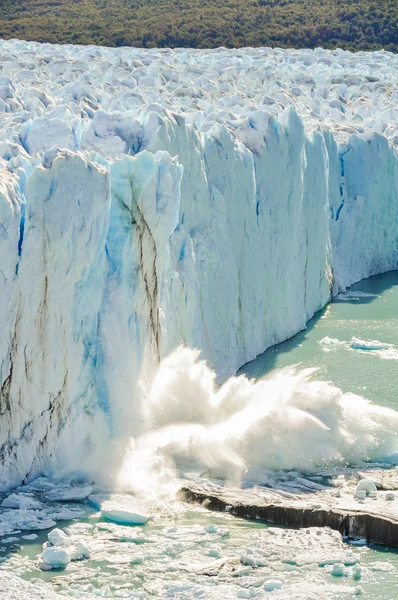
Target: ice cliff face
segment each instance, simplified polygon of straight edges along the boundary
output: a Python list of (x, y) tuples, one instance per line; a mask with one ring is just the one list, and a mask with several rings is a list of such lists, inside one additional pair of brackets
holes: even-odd
[(339, 290), (367, 276), (398, 267), (398, 187), (396, 74), (398, 58), (386, 52), (350, 54), (346, 52), (257, 50), (181, 51), (63, 47), (13, 41), (1, 43), (0, 109), (2, 116), (0, 136), (0, 362), (0, 488), (11, 486), (53, 465), (75, 465), (109, 434), (136, 434), (145, 418), (145, 402), (138, 402), (137, 382), (140, 373), (181, 343), (199, 348), (222, 379), (268, 347), (293, 335)]

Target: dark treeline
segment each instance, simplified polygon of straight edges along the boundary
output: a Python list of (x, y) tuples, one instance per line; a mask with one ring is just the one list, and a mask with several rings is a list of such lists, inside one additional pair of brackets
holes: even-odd
[(0, 38), (16, 38), (56, 43), (95, 44), (111, 46), (174, 47), (213, 48), (221, 46), (232, 47), (252, 46), (309, 47), (343, 48), (353, 50), (372, 50), (382, 48), (398, 52), (398, 0), (171, 0), (0, 0)]

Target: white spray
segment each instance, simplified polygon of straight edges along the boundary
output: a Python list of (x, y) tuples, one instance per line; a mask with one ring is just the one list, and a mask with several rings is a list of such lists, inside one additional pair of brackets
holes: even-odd
[(299, 370), (293, 367), (277, 371), (257, 382), (249, 380), (244, 376), (230, 378), (218, 389), (215, 383), (215, 373), (200, 359), (198, 351), (180, 347), (162, 361), (152, 382), (148, 384), (145, 401), (150, 419), (146, 431), (135, 439), (131, 438), (123, 457), (117, 479), (118, 487), (146, 496), (168, 496), (178, 489), (180, 475), (193, 467), (237, 483), (244, 478), (261, 483), (264, 472), (270, 469), (293, 469), (313, 471), (322, 466), (360, 462), (390, 456), (398, 451), (398, 413), (390, 409), (378, 406), (357, 395), (343, 392), (329, 383), (312, 380), (314, 369)]

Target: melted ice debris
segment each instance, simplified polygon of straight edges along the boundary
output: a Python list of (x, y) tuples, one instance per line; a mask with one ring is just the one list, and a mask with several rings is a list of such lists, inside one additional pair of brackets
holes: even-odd
[(363, 353), (373, 355), (386, 360), (398, 360), (398, 350), (393, 344), (377, 341), (379, 340), (364, 340), (354, 337), (349, 341), (340, 340), (336, 338), (331, 338), (327, 336), (318, 342), (328, 350), (334, 348), (343, 347), (348, 349), (352, 349)]
[(101, 516), (105, 519), (124, 525), (138, 525), (145, 524), (151, 517), (144, 502), (135, 498), (128, 494), (112, 494), (94, 494), (89, 497), (89, 503), (101, 512)]
[[(86, 517), (93, 512), (92, 508), (81, 502), (72, 502), (70, 498), (67, 506), (61, 503), (68, 491), (77, 489), (73, 485), (57, 484), (46, 477), (40, 477), (25, 486), (23, 486), (10, 495), (6, 496), (0, 504), (0, 537), (11, 534), (15, 531), (30, 531), (50, 529), (55, 526), (57, 521), (67, 520)], [(50, 490), (57, 502), (50, 502), (48, 497)], [(92, 490), (92, 487), (88, 485), (78, 489)], [(75, 496), (86, 496), (74, 492)], [(28, 536), (24, 539), (35, 539)]]
[[(115, 537), (115, 530), (131, 529), (111, 523), (74, 523), (65, 532), (70, 542), (68, 546), (47, 546), (37, 559), (24, 553), (12, 554), (0, 570), (0, 585), (3, 571), (15, 571), (21, 576), (37, 576), (37, 568), (46, 570), (57, 569), (51, 581), (55, 589), (68, 596), (92, 600), (100, 595), (112, 598), (138, 598), (145, 600), (153, 596), (181, 600), (198, 597), (213, 600), (241, 598), (267, 599), (271, 591), (274, 596), (281, 592), (283, 598), (319, 600), (333, 597), (338, 592), (352, 595), (355, 591), (354, 573), (361, 558), (359, 549), (353, 553), (343, 542), (340, 534), (327, 528), (312, 528), (301, 530), (289, 530), (263, 526), (250, 527), (247, 522), (225, 515), (216, 516), (198, 508), (195, 512), (195, 524), (186, 524), (193, 519), (184, 508), (172, 504), (163, 506), (163, 516), (170, 522), (162, 527), (148, 525), (146, 542)], [(343, 590), (330, 576), (335, 564), (344, 565), (346, 576)], [(31, 600), (37, 600), (36, 588), (32, 586)], [(76, 556), (77, 549), (84, 550), (85, 555)], [(47, 589), (43, 584), (42, 593)]]
[(43, 582), (39, 584), (32, 584), (10, 573), (0, 571), (0, 597), (9, 600), (65, 600), (65, 596), (59, 594), (53, 589), (51, 585)]
[(48, 529), (56, 525), (56, 521), (50, 517), (47, 510), (37, 511), (22, 509), (0, 512), (0, 537), (12, 533), (16, 530), (21, 531), (26, 531)]
[(265, 591), (272, 591), (277, 589), (281, 589), (283, 586), (283, 581), (276, 579), (270, 579), (265, 582), (265, 587), (264, 585)]
[(347, 343), (344, 341), (339, 340), (336, 338), (332, 338), (328, 336), (326, 336), (319, 341), (320, 345), (328, 347), (331, 346), (331, 347), (336, 346), (343, 346)]
[(118, 524), (111, 522), (102, 522), (97, 524), (97, 530), (96, 537), (99, 539), (103, 539), (122, 542), (128, 542), (140, 544), (151, 541), (144, 532), (143, 529), (137, 526), (132, 527)]
[(369, 567), (372, 571), (376, 571), (385, 572), (393, 571), (395, 568), (391, 563), (387, 562), (377, 562), (377, 561), (370, 564)]
[(90, 550), (76, 535), (68, 536), (63, 530), (55, 528), (48, 535), (48, 543), (44, 544), (44, 548), (42, 553), (38, 558), (38, 568), (44, 571), (55, 569), (65, 569), (71, 561), (76, 561), (90, 558)]

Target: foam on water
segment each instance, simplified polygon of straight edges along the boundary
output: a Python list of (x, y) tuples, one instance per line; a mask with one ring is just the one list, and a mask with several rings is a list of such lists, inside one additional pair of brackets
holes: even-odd
[(261, 482), (264, 471), (268, 469), (295, 469), (312, 471), (321, 466), (384, 459), (398, 452), (398, 413), (393, 410), (373, 404), (361, 396), (343, 392), (330, 383), (314, 379), (314, 369), (285, 368), (257, 381), (251, 380), (244, 376), (230, 378), (220, 388), (215, 385), (215, 373), (200, 359), (197, 351), (180, 347), (162, 362), (152, 381), (148, 385), (145, 402), (148, 407), (148, 419), (146, 429), (140, 436), (129, 440), (118, 478), (118, 485), (127, 490), (150, 496), (173, 493), (178, 487), (178, 476), (193, 465), (207, 470), (212, 474), (236, 482), (245, 478)]

